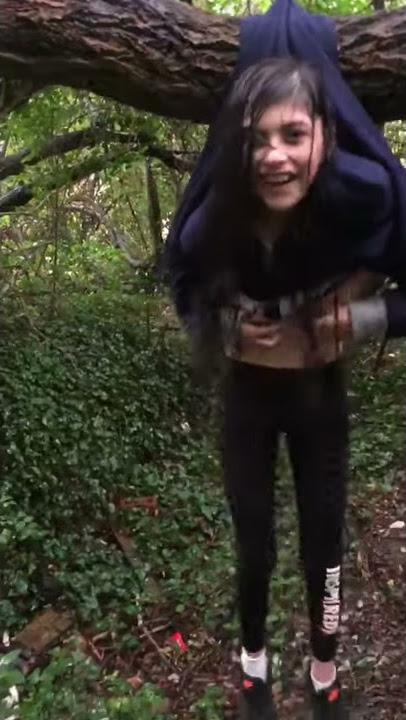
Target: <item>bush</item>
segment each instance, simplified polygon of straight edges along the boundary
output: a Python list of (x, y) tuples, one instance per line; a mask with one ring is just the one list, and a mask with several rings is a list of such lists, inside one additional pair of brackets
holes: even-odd
[(0, 660), (0, 681), (2, 689), (0, 709), (3, 720), (16, 718), (16, 710), (14, 706), (10, 707), (6, 699), (11, 688), (17, 686), (23, 693), (18, 702), (18, 720), (72, 720), (134, 720), (149, 720), (153, 718), (163, 718), (165, 714), (165, 706), (162, 695), (154, 685), (146, 684), (135, 693), (130, 684), (116, 673), (103, 675), (100, 667), (79, 649), (57, 648), (51, 652), (49, 664), (42, 670), (38, 668), (27, 677), (12, 668), (16, 653), (9, 653)]
[[(0, 542), (6, 559), (1, 572), (3, 592), (2, 621), (10, 629), (36, 608), (63, 592), (65, 598), (77, 606), (87, 619), (97, 617), (106, 601), (112, 606), (128, 596), (127, 611), (135, 613), (134, 595), (140, 590), (153, 563), (158, 573), (183, 548), (190, 556), (186, 563), (193, 563), (193, 553), (186, 533), (197, 527), (196, 514), (205, 514), (208, 522), (216, 511), (204, 496), (204, 475), (210, 476), (216, 459), (207, 444), (207, 422), (210, 410), (206, 389), (196, 386), (178, 341), (153, 331), (147, 336), (143, 322), (136, 323), (139, 298), (121, 308), (98, 297), (86, 298), (54, 319), (36, 326), (36, 330), (6, 329), (1, 352), (3, 380), (0, 399), (3, 409), (4, 480), (2, 488), (3, 520)], [(116, 546), (106, 541), (106, 527), (117, 519), (114, 502), (118, 496), (158, 495), (162, 508), (177, 504), (177, 513), (156, 519), (145, 513), (127, 513), (125, 521), (137, 536), (137, 547), (142, 559), (137, 570), (132, 569)], [(161, 558), (158, 546), (162, 536), (169, 544)]]

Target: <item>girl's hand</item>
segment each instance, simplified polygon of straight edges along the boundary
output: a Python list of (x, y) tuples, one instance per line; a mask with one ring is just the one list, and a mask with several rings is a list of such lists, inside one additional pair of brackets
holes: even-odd
[(240, 337), (242, 349), (246, 348), (247, 349), (257, 346), (267, 348), (272, 348), (279, 343), (281, 338), (280, 327), (278, 324), (271, 324), (265, 321), (256, 322), (247, 320), (243, 320), (240, 327)]
[(339, 305), (337, 313), (329, 313), (315, 320), (314, 328), (317, 339), (322, 343), (332, 339), (332, 337), (336, 337), (340, 342), (352, 340), (352, 330), (351, 317), (348, 305)]

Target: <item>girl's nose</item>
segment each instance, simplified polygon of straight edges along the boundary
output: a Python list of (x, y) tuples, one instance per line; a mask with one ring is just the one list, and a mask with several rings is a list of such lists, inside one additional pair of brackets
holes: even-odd
[(278, 165), (284, 163), (287, 159), (286, 153), (283, 148), (279, 145), (270, 145), (266, 147), (266, 152), (264, 156), (263, 160), (266, 164), (273, 165)]

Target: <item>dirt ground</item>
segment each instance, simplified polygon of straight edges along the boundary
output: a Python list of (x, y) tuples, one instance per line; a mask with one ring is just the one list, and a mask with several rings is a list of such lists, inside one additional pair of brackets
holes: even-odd
[[(346, 582), (340, 648), (338, 660), (340, 678), (349, 698), (353, 720), (406, 720), (405, 669), (405, 632), (406, 610), (405, 599), (406, 507), (404, 487), (405, 471), (398, 471), (391, 492), (376, 496), (374, 503), (369, 496), (367, 506), (374, 509), (370, 520), (362, 522), (358, 519), (363, 502), (357, 499), (357, 508), (350, 506), (349, 517), (351, 548), (347, 554), (345, 574)], [(137, 667), (137, 676), (160, 685), (169, 699), (168, 708), (178, 720), (195, 720), (200, 717), (211, 718), (208, 709), (201, 715), (196, 710), (195, 699), (202, 696), (208, 686), (222, 687), (227, 697), (226, 706), (214, 716), (234, 720), (239, 681), (238, 657), (226, 644), (222, 645), (203, 632), (186, 626), (180, 628), (193, 650), (193, 659), (187, 661), (187, 653), (177, 661), (176, 670), (170, 668), (170, 658), (161, 650), (165, 633), (155, 632), (144, 638), (145, 650), (140, 668), (140, 654), (134, 661)], [(303, 687), (306, 666), (308, 662), (307, 617), (296, 614), (292, 617), (291, 640), (287, 645), (282, 664), (282, 679), (273, 686), (280, 720), (306, 717)], [(121, 659), (123, 672), (129, 673), (131, 663), (128, 659)]]
[[(405, 649), (406, 605), (405, 600), (406, 508), (405, 487), (406, 471), (396, 472), (391, 491), (351, 501), (348, 514), (349, 544), (345, 565), (345, 599), (342, 617), (341, 639), (338, 657), (338, 669), (343, 687), (348, 694), (353, 720), (406, 720), (406, 704), (405, 683), (406, 676)], [(187, 644), (187, 650), (175, 652), (173, 641), (168, 647), (168, 638), (173, 630), (173, 620), (158, 603), (155, 610), (136, 631), (141, 637), (141, 648), (121, 655), (115, 647), (114, 640), (105, 633), (86, 641), (86, 647), (105, 670), (118, 670), (136, 689), (147, 682), (160, 686), (165, 696), (163, 708), (171, 718), (179, 720), (235, 720), (239, 683), (239, 658), (228, 642), (209, 635), (204, 629), (195, 627), (185, 614), (178, 629)], [(307, 618), (304, 612), (292, 614), (286, 646), (282, 659), (281, 678), (273, 686), (279, 720), (303, 720), (307, 717), (303, 687), (308, 663)], [(202, 707), (197, 702), (209, 688), (220, 688), (226, 701), (215, 699)]]

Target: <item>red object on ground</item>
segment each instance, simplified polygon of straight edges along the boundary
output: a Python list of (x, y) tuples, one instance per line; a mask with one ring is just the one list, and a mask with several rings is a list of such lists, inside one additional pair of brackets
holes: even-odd
[(183, 652), (187, 650), (187, 646), (182, 637), (181, 633), (179, 632), (175, 632), (170, 638), (171, 641), (177, 644), (182, 651)]

